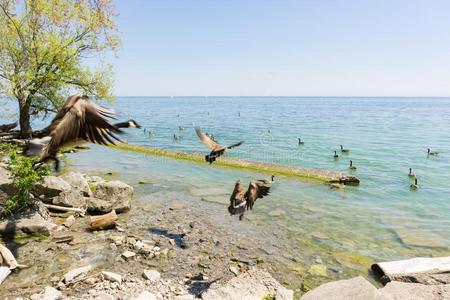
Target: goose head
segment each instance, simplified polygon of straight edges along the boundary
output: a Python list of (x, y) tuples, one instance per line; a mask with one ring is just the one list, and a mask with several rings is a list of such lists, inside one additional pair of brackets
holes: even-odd
[(141, 128), (141, 127), (135, 120), (131, 119), (128, 122), (129, 129), (130, 128)]

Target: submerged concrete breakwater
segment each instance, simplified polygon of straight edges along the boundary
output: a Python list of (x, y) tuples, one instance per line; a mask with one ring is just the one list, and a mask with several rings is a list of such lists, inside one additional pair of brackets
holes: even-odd
[[(227, 157), (222, 157), (211, 166), (248, 170), (249, 171), (265, 173), (273, 175), (280, 175), (311, 181), (315, 181), (329, 183), (342, 183), (350, 185), (359, 185), (360, 181), (356, 176), (334, 171), (313, 169), (295, 167), (287, 165), (247, 160), (243, 160)], [(126, 144), (119, 144), (111, 147), (119, 150), (128, 151), (150, 155), (158, 156), (198, 163), (205, 163), (204, 154), (198, 153), (191, 153), (162, 149), (154, 148), (146, 146)]]

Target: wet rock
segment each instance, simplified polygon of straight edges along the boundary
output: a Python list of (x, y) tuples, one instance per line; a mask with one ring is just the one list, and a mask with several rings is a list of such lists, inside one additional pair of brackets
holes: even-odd
[(381, 295), (379, 299), (388, 299), (399, 300), (404, 299), (427, 300), (450, 299), (450, 284), (432, 285), (427, 285), (415, 283), (390, 282), (383, 288), (378, 290)]
[(216, 287), (217, 286), (212, 287), (201, 295), (202, 299), (207, 300), (219, 299), (228, 300), (253, 299), (261, 299), (269, 295), (278, 300), (282, 300), (293, 299), (293, 291), (287, 289), (272, 277), (268, 272), (257, 269), (253, 269), (232, 279), (224, 285)]
[(73, 235), (68, 232), (56, 232), (53, 234), (52, 241), (53, 241), (57, 243), (70, 242), (73, 240)]
[(395, 230), (397, 235), (404, 244), (412, 246), (416, 246), (430, 248), (430, 247), (437, 248), (448, 248), (448, 244), (446, 240), (441, 236), (428, 231), (422, 230), (412, 230), (399, 228)]
[(38, 195), (44, 195), (47, 197), (55, 197), (57, 196), (64, 191), (69, 191), (72, 189), (69, 183), (68, 183), (61, 178), (60, 177), (52, 176), (45, 176), (42, 181), (38, 183), (36, 183), (33, 189), (34, 193)]
[(346, 280), (342, 280), (326, 283), (306, 293), (301, 299), (306, 300), (332, 299), (337, 300), (358, 299), (373, 300), (377, 299), (381, 300), (380, 295), (376, 288), (369, 282), (361, 276), (359, 276), (354, 278)]
[(122, 276), (119, 274), (111, 272), (106, 271), (102, 271), (102, 273), (101, 273), (104, 278), (104, 279), (108, 280), (112, 282), (122, 283)]
[(314, 276), (327, 276), (327, 270), (326, 266), (319, 264), (313, 264), (308, 271), (308, 273)]
[(90, 189), (87, 181), (85, 177), (80, 173), (70, 172), (70, 173), (63, 175), (61, 178), (68, 183), (75, 189), (79, 192), (84, 196), (88, 197), (92, 195), (92, 193)]
[(46, 220), (40, 215), (37, 213), (35, 213), (30, 216), (27, 216), (14, 221), (6, 220), (0, 223), (0, 233), (7, 235), (18, 234), (24, 233), (27, 234), (38, 235), (43, 234), (41, 235), (49, 236), (52, 230), (58, 226)]
[(108, 201), (111, 205), (111, 209), (115, 209), (117, 213), (118, 212), (122, 212), (128, 210), (131, 206), (131, 200), (133, 193), (133, 188), (127, 184), (120, 181), (112, 181), (108, 182), (102, 182), (98, 184), (94, 193), (94, 197), (103, 200)]
[(143, 273), (143, 277), (148, 280), (152, 281), (156, 281), (160, 279), (160, 277), (161, 277), (159, 272), (155, 270), (144, 270)]
[(65, 284), (68, 284), (76, 280), (78, 280), (84, 277), (92, 268), (91, 264), (87, 266), (82, 267), (75, 269), (74, 269), (65, 274), (63, 279)]
[(157, 299), (155, 295), (152, 293), (148, 291), (143, 291), (138, 295), (132, 298), (132, 300), (155, 300)]

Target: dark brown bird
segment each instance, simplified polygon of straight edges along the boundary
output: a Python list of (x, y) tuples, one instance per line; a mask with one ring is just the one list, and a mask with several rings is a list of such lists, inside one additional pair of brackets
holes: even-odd
[(268, 195), (270, 191), (270, 186), (266, 185), (268, 181), (266, 180), (251, 180), (247, 191), (240, 180), (238, 180), (235, 185), (234, 190), (230, 198), (230, 205), (228, 208), (229, 214), (234, 215), (239, 214), (239, 220), (243, 220), (242, 219), (246, 210), (252, 209), (255, 202), (258, 199)]
[(240, 142), (229, 146), (223, 146), (214, 141), (208, 136), (202, 132), (201, 131), (199, 127), (196, 127), (195, 130), (197, 134), (197, 135), (203, 144), (207, 147), (212, 150), (209, 155), (205, 155), (205, 160), (211, 164), (212, 163), (219, 157), (225, 153), (228, 150), (241, 145), (243, 141)]
[(18, 123), (16, 122), (8, 124), (0, 125), (0, 132), (8, 132), (16, 127), (17, 127)]
[(59, 161), (57, 157), (58, 150), (63, 147), (78, 146), (89, 142), (106, 145), (109, 144), (116, 144), (116, 141), (123, 142), (114, 135), (124, 132), (119, 128), (132, 127), (141, 128), (134, 120), (115, 124), (111, 124), (107, 119), (115, 119), (114, 111), (100, 106), (91, 101), (87, 95), (78, 94), (69, 97), (63, 107), (57, 114), (49, 126), (40, 132), (39, 137), (30, 141), (28, 146), (25, 150), (26, 156), (39, 156), (41, 160), (34, 166), (37, 168), (48, 161), (52, 160), (55, 161), (55, 169), (59, 170)]

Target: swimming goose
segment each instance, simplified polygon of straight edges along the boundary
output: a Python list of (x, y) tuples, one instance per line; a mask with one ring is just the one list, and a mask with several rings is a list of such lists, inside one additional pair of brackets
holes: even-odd
[(337, 151), (334, 151), (334, 156), (332, 156), (336, 159), (340, 158), (339, 157), (339, 154), (338, 156)]
[(186, 128), (181, 126), (180, 125), (178, 129), (180, 130), (178, 131), (182, 131), (186, 130)]
[(429, 155), (436, 156), (440, 153), (439, 152), (433, 151), (432, 152), (430, 148), (427, 149), (427, 154)]
[(24, 152), (26, 156), (39, 156), (40, 160), (35, 164), (34, 168), (38, 168), (48, 161), (52, 160), (55, 161), (55, 170), (59, 170), (59, 161), (57, 154), (59, 149), (72, 146), (78, 146), (89, 142), (106, 145), (109, 144), (116, 144), (116, 141), (123, 142), (114, 135), (122, 133), (121, 128), (133, 126), (136, 127), (140, 126), (133, 120), (115, 124), (111, 124), (108, 119), (114, 119), (114, 111), (100, 106), (91, 101), (87, 95), (77, 94), (68, 98), (63, 107), (57, 114), (49, 126), (42, 130), (37, 138), (30, 140)]
[(231, 215), (239, 214), (239, 220), (242, 220), (246, 210), (252, 209), (253, 206), (256, 200), (263, 197), (268, 195), (270, 191), (270, 187), (266, 186), (264, 182), (260, 180), (251, 180), (248, 188), (246, 191), (241, 181), (237, 180), (234, 190), (230, 198), (230, 204), (228, 210)]
[(298, 138), (298, 144), (300, 145), (304, 145), (304, 141), (301, 140), (301, 138)]
[(353, 163), (351, 159), (350, 162), (349, 168), (352, 170), (356, 170), (358, 168), (355, 166), (353, 166)]
[(414, 180), (414, 184), (413, 182), (410, 186), (411, 191), (412, 190), (417, 190), (419, 186), (418, 187), (418, 183), (417, 176)]
[(173, 136), (173, 140), (176, 141), (177, 141), (181, 140), (181, 136), (180, 135), (176, 135), (174, 132)]
[(211, 164), (212, 163), (219, 157), (224, 154), (228, 150), (241, 145), (243, 141), (240, 142), (229, 146), (223, 146), (219, 144), (211, 138), (205, 134), (201, 132), (200, 128), (196, 126), (195, 130), (197, 135), (203, 144), (207, 147), (212, 150), (209, 154), (205, 156), (205, 160)]
[(409, 171), (408, 176), (413, 178), (417, 176), (413, 173), (412, 172), (412, 168), (409, 168)]
[(341, 152), (344, 153), (349, 153), (349, 149), (344, 148), (343, 145), (340, 145)]
[(0, 125), (0, 132), (6, 132), (4, 133), (8, 132), (16, 127), (17, 127), (18, 123), (16, 122), (8, 124)]

